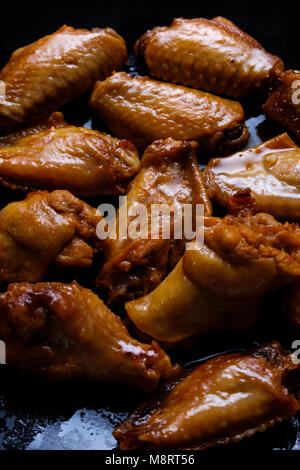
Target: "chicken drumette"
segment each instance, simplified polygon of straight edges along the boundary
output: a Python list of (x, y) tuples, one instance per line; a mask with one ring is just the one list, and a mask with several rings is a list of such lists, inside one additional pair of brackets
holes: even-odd
[(40, 191), (29, 194), (25, 200), (11, 203), (0, 211), (0, 282), (31, 281), (37, 281), (42, 280), (51, 267), (62, 269), (68, 267), (79, 268), (91, 266), (94, 252), (99, 248), (101, 243), (96, 234), (97, 223), (102, 219), (101, 214), (95, 209), (75, 197), (67, 191), (57, 191), (51, 193)]

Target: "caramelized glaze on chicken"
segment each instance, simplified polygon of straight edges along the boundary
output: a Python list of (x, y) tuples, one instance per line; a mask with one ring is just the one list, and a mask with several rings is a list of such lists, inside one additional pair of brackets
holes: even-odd
[(75, 197), (67, 191), (58, 191), (50, 193), (43, 191), (30, 193), (25, 200), (11, 203), (0, 211), (0, 282), (31, 281), (38, 281), (43, 279), (49, 269), (53, 266), (61, 268), (68, 267), (78, 268), (91, 266), (93, 257), (94, 251), (100, 247), (100, 242), (96, 235), (96, 228), (98, 223), (102, 218), (98, 211)]
[(197, 140), (201, 152), (224, 154), (241, 147), (248, 139), (248, 131), (244, 124), (244, 114), (242, 106), (237, 102), (223, 99), (200, 91), (152, 80), (146, 77), (134, 77), (122, 72), (115, 74), (104, 81), (96, 83), (90, 102), (92, 109), (98, 116), (104, 120), (112, 132), (119, 137), (128, 139), (136, 145), (138, 149), (143, 150), (155, 140), (171, 137), (178, 140)]
[(188, 449), (204, 449), (210, 447), (239, 441), (264, 430), (296, 414), (300, 407), (299, 402), (293, 395), (293, 387), (298, 388), (298, 378), (292, 386), (287, 386), (287, 379), (298, 366), (293, 363), (291, 355), (284, 354), (279, 344), (275, 341), (249, 353), (239, 353), (223, 354), (206, 361), (191, 371), (187, 371), (183, 376), (174, 378), (163, 384), (159, 391), (153, 398), (149, 398), (133, 413), (131, 417), (115, 430), (114, 435), (118, 441), (121, 449), (167, 449), (171, 448)]
[(127, 52), (124, 40), (112, 29), (99, 29), (95, 28), (91, 30), (77, 29), (67, 26), (63, 26), (53, 34), (46, 36), (31, 44), (15, 51), (7, 64), (0, 73), (0, 80), (5, 83), (6, 91), (5, 103), (0, 103), (0, 131), (7, 132), (26, 123), (35, 122), (69, 101), (89, 90), (97, 80), (104, 79), (114, 71), (120, 69), (127, 59)]
[(294, 134), (300, 140), (300, 71), (290, 70), (281, 75), (280, 79), (281, 83), (277, 90), (271, 94), (263, 108), (268, 117), (281, 124)]
[(170, 359), (154, 341), (151, 345), (142, 344), (130, 337), (120, 318), (113, 314), (93, 292), (73, 282), (72, 284), (48, 283), (22, 283), (10, 285), (6, 293), (0, 294), (0, 338), (7, 343), (7, 364), (18, 368), (27, 373), (39, 374), (51, 379), (67, 380), (77, 378), (86, 378), (109, 383), (125, 383), (147, 391), (156, 387), (160, 377), (167, 377), (172, 371)]
[(244, 213), (236, 217), (230, 216), (220, 219), (211, 217), (206, 219), (204, 230), (205, 245), (194, 242), (174, 269), (156, 289), (146, 296), (126, 303), (126, 310), (130, 319), (143, 332), (156, 339), (173, 343), (204, 332), (227, 328), (238, 329), (246, 329), (254, 325), (262, 298), (267, 294), (300, 277), (300, 228), (295, 224), (280, 224), (271, 215), (260, 213), (255, 215)]
[[(191, 204), (195, 221), (196, 204), (203, 204), (204, 214), (209, 215), (212, 211), (204, 188), (201, 174), (195, 156), (193, 146), (188, 142), (176, 141), (170, 138), (165, 140), (157, 141), (147, 148), (141, 162), (141, 170), (132, 183), (127, 198), (127, 221), (118, 210), (117, 221), (118, 239), (107, 239), (105, 243), (106, 262), (97, 279), (97, 284), (107, 289), (109, 293), (111, 302), (122, 301), (144, 295), (154, 289), (168, 272), (177, 262), (183, 253), (186, 240), (183, 235), (180, 239), (175, 239), (175, 224), (180, 224), (182, 230), (182, 217), (178, 220), (175, 214), (180, 211), (180, 217), (186, 204)], [(136, 212), (141, 204), (147, 209), (145, 226), (138, 227), (139, 223), (139, 216)], [(161, 219), (152, 212), (155, 204), (165, 204), (166, 210)], [(140, 230), (138, 236), (130, 237), (129, 228), (135, 223)], [(165, 223), (170, 232), (170, 237), (164, 239), (162, 232)], [(153, 234), (153, 230), (157, 230), (157, 239)], [(124, 228), (126, 233), (123, 239)]]
[(44, 123), (28, 128), (28, 135), (25, 130), (0, 138), (0, 183), (13, 189), (31, 190), (36, 189), (66, 189), (77, 195), (84, 196), (113, 195), (125, 193), (130, 180), (138, 171), (140, 167), (139, 157), (136, 148), (128, 141), (115, 138), (95, 130), (67, 125), (60, 113), (54, 113)]
[(174, 19), (170, 27), (158, 27), (148, 32), (137, 41), (135, 48), (136, 52), (142, 55), (152, 75), (165, 80), (220, 94), (224, 94), (239, 98), (258, 88), (269, 88), (284, 69), (281, 59), (266, 52), (260, 44), (245, 33), (230, 21), (220, 16), (211, 20), (201, 18), (195, 19)]
[(204, 180), (209, 197), (230, 209), (233, 199), (249, 190), (250, 195), (255, 199), (257, 210), (268, 212), (276, 217), (296, 219), (300, 219), (300, 148), (291, 140), (287, 134), (282, 134), (262, 144), (235, 154), (229, 157), (212, 159), (204, 170)]

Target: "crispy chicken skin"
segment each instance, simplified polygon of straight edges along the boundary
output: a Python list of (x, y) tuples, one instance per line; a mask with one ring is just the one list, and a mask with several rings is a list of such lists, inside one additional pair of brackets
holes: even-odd
[(300, 408), (299, 403), (293, 394), (298, 385), (287, 386), (287, 380), (290, 376), (289, 372), (299, 367), (293, 363), (291, 355), (284, 354), (279, 344), (275, 341), (257, 349), (251, 353), (241, 353), (221, 354), (206, 361), (191, 371), (187, 371), (180, 377), (175, 377), (164, 383), (154, 397), (148, 399), (136, 409), (132, 416), (115, 430), (114, 435), (122, 450), (159, 448), (170, 449), (202, 449), (235, 442), (251, 436), (295, 415)]
[(204, 181), (209, 197), (229, 209), (234, 199), (248, 192), (255, 201), (257, 210), (266, 212), (280, 218), (300, 219), (300, 176), (299, 172), (300, 158), (300, 148), (291, 140), (287, 134), (282, 134), (253, 148), (247, 149), (229, 157), (212, 159), (203, 171)]
[(280, 85), (277, 90), (271, 94), (263, 108), (267, 116), (273, 120), (281, 124), (300, 139), (300, 71), (294, 70), (289, 70), (282, 74), (280, 79), (281, 81)]
[(35, 281), (42, 280), (52, 265), (61, 268), (68, 267), (78, 268), (91, 266), (94, 251), (100, 248), (100, 241), (96, 235), (96, 228), (98, 223), (102, 218), (101, 214), (95, 209), (75, 197), (67, 191), (58, 190), (51, 193), (40, 191), (31, 193), (22, 201), (10, 203), (0, 211), (0, 282)]
[(15, 51), (7, 64), (0, 73), (0, 78), (6, 85), (6, 101), (0, 105), (0, 131), (7, 132), (26, 123), (35, 122), (69, 101), (89, 90), (97, 80), (103, 80), (115, 70), (120, 69), (127, 59), (127, 49), (124, 41), (113, 29), (92, 29), (92, 31), (64, 26), (53, 34), (46, 36), (31, 44)]
[(210, 217), (205, 219), (204, 236), (204, 245), (193, 242), (175, 268), (157, 288), (146, 296), (126, 303), (126, 310), (130, 319), (141, 331), (158, 340), (174, 343), (201, 333), (227, 328), (238, 329), (246, 329), (254, 325), (262, 298), (267, 294), (300, 277), (300, 228), (295, 224), (281, 224), (270, 215), (263, 213), (254, 215), (246, 212), (236, 216), (227, 215), (224, 219)]
[(147, 391), (155, 388), (160, 378), (169, 376), (172, 371), (170, 359), (154, 341), (151, 345), (142, 344), (130, 337), (120, 318), (113, 314), (93, 292), (73, 282), (72, 284), (48, 283), (22, 283), (10, 285), (6, 293), (0, 294), (0, 338), (7, 343), (7, 364), (20, 369), (25, 373), (38, 374), (54, 380), (65, 380), (77, 378), (86, 378), (109, 383), (125, 383)]
[[(163, 215), (163, 220), (170, 215), (171, 219), (170, 239), (162, 238), (162, 223), (159, 227), (159, 219), (154, 220), (151, 216), (151, 210), (154, 204), (165, 204), (167, 208), (174, 208), (183, 212), (183, 204), (192, 204), (195, 215), (196, 204), (203, 204), (204, 215), (211, 215), (211, 207), (204, 188), (201, 172), (197, 163), (193, 146), (190, 142), (177, 141), (169, 139), (157, 141), (147, 148), (141, 160), (141, 170), (132, 183), (127, 198), (127, 222), (120, 218), (120, 209), (117, 215), (117, 230), (121, 226), (121, 234), (124, 229), (128, 232), (128, 226), (139, 220), (135, 210), (138, 204), (142, 204), (147, 208), (148, 216), (148, 224), (137, 239), (131, 238), (129, 233), (123, 240), (119, 231), (115, 240), (108, 238), (105, 242), (106, 263), (98, 275), (97, 284), (105, 288), (109, 293), (111, 302), (118, 302), (135, 298), (146, 294), (155, 288), (171, 268), (175, 265), (182, 255), (185, 247), (186, 238), (174, 239), (174, 224), (178, 223), (176, 218), (170, 213)], [(159, 231), (159, 238), (155, 239), (151, 232), (155, 225)]]
[(285, 69), (280, 58), (270, 54), (256, 41), (241, 30), (229, 20), (220, 17), (210, 20), (201, 18), (193, 19), (174, 19), (170, 27), (157, 27), (143, 35), (137, 42), (135, 46), (135, 52), (142, 55), (152, 75), (158, 78), (187, 86), (203, 89), (207, 91), (239, 98), (258, 88), (268, 88)]
[(139, 171), (140, 165), (138, 153), (134, 146), (127, 140), (121, 140), (95, 130), (68, 125), (64, 120), (62, 113), (53, 113), (45, 122), (29, 127), (27, 133), (25, 129), (6, 136), (0, 139), (0, 183), (13, 189), (29, 190), (40, 189), (66, 189), (79, 196), (115, 195), (125, 193), (130, 179)]
[(134, 77), (123, 72), (115, 74), (101, 82), (97, 82), (90, 100), (91, 107), (95, 114), (104, 120), (112, 132), (119, 137), (128, 139), (134, 143), (139, 150), (143, 150), (155, 140), (171, 137), (177, 140), (194, 140), (198, 142), (200, 151), (211, 154), (227, 154), (245, 144), (248, 139), (249, 134), (244, 122), (244, 112), (242, 107), (239, 103), (221, 98), (204, 92), (153, 80), (146, 77)]

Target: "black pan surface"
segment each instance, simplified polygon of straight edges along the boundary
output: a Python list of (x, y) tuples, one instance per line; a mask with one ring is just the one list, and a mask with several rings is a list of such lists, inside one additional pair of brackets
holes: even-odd
[[(58, 29), (63, 24), (86, 28), (95, 27), (113, 27), (125, 38), (131, 55), (126, 71), (142, 74), (146, 73), (141, 64), (137, 64), (132, 53), (132, 47), (136, 39), (150, 27), (170, 24), (174, 17), (211, 17), (220, 15), (229, 18), (263, 44), (267, 50), (282, 57), (287, 68), (300, 68), (298, 37), (300, 29), (300, 17), (295, 6), (261, 2), (199, 2), (150, 1), (146, 2), (114, 0), (92, 1), (86, 0), (82, 2), (28, 2), (7, 4), (0, 14), (0, 68), (6, 63), (12, 51)], [(4, 366), (0, 366), (0, 449), (21, 450), (25, 449), (70, 450), (114, 449), (116, 444), (111, 432), (117, 424), (124, 420), (143, 397), (135, 391), (124, 386), (107, 386), (82, 382), (66, 384), (49, 384), (37, 379), (24, 377)], [(182, 364), (201, 361), (205, 358), (225, 351), (243, 350), (256, 344), (275, 339), (290, 347), (297, 336), (284, 321), (275, 298), (267, 299), (262, 307), (259, 323), (255, 330), (244, 333), (235, 334), (224, 332), (199, 338), (198, 344), (190, 351), (172, 351), (173, 358)], [(300, 415), (239, 444), (232, 445), (232, 449), (296, 449), (300, 450)], [(255, 145), (280, 133), (283, 129), (267, 120), (261, 110), (261, 101), (250, 98), (244, 105), (251, 134), (248, 146)], [(84, 96), (64, 108), (65, 117), (70, 123), (95, 127), (105, 131), (104, 124), (92, 120), (87, 103), (88, 96)], [(0, 189), (0, 208), (12, 200), (22, 199), (24, 194)], [(76, 277), (82, 284), (91, 287), (92, 275)], [(96, 206), (102, 201), (98, 199), (89, 202)]]

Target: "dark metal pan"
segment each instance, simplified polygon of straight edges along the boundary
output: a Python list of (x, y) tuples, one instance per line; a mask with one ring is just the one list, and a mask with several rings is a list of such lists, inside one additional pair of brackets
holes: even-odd
[[(267, 50), (283, 58), (287, 68), (299, 68), (298, 36), (300, 29), (300, 17), (294, 7), (272, 2), (238, 2), (195, 2), (187, 1), (181, 2), (154, 0), (148, 2), (116, 0), (86, 1), (79, 4), (74, 2), (26, 2), (20, 3), (6, 2), (6, 10), (0, 15), (0, 67), (2, 67), (15, 49), (57, 29), (63, 24), (79, 27), (113, 27), (125, 38), (131, 55), (127, 71), (144, 74), (143, 68), (136, 63), (131, 51), (134, 41), (146, 30), (155, 26), (169, 24), (174, 17), (210, 17), (221, 15), (230, 19), (263, 44)], [(2, 365), (0, 371), (0, 449), (112, 449), (117, 445), (111, 433), (113, 428), (124, 419), (141, 399), (142, 395), (124, 386), (113, 387), (84, 382), (65, 384), (49, 384), (37, 379), (26, 378)], [(174, 359), (183, 364), (193, 361), (200, 361), (204, 358), (224, 351), (244, 349), (256, 343), (277, 339), (289, 348), (298, 337), (282, 322), (275, 298), (266, 300), (258, 327), (252, 331), (237, 335), (226, 332), (202, 337), (193, 349), (187, 352), (177, 351), (173, 353)], [(300, 421), (297, 417), (232, 447), (236, 449), (300, 449)], [(260, 107), (262, 103), (244, 102), (251, 134), (249, 146), (277, 135), (281, 129), (265, 119)], [(86, 96), (65, 107), (64, 111), (68, 121), (75, 124), (101, 126), (101, 123), (92, 122)], [(12, 200), (21, 199), (24, 195), (6, 190), (0, 190), (0, 206)], [(90, 279), (78, 280), (89, 286)], [(97, 205), (100, 201), (95, 199), (92, 204)]]

